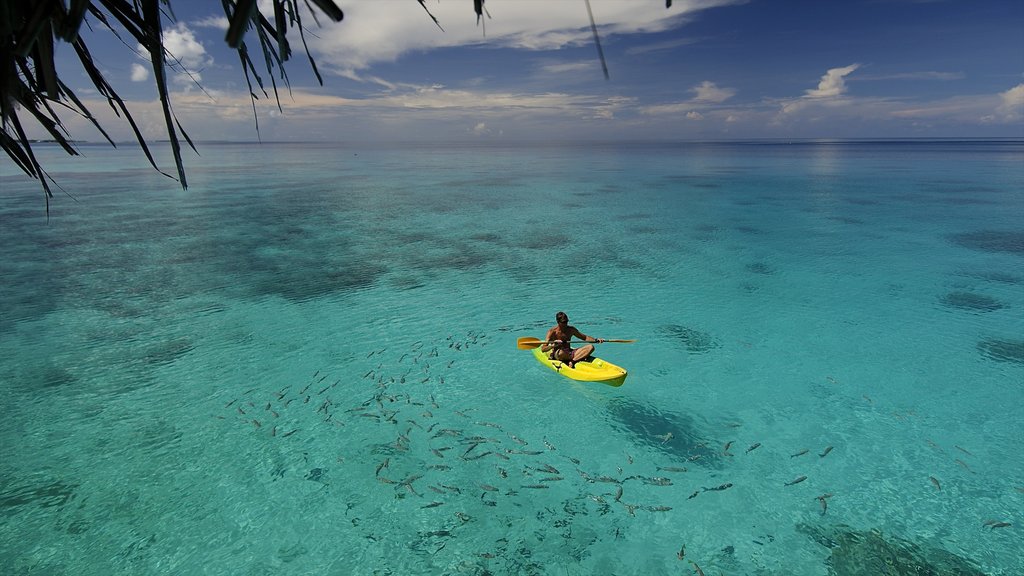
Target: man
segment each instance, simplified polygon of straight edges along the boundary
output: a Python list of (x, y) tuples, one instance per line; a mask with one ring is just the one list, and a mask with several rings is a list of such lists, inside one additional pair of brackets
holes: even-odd
[(569, 320), (565, 312), (559, 311), (555, 317), (557, 325), (548, 330), (544, 343), (541, 347), (542, 351), (548, 353), (549, 358), (563, 362), (571, 368), (575, 367), (576, 362), (582, 361), (591, 355), (594, 350), (594, 346), (589, 344), (578, 349), (573, 349), (569, 343), (573, 336), (587, 342), (601, 343), (605, 340), (586, 336), (573, 326), (569, 325)]

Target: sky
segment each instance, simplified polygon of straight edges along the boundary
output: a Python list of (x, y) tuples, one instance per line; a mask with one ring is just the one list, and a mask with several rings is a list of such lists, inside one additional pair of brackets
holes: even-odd
[[(468, 142), (781, 139), (818, 138), (1024, 137), (1024, 2), (1017, 0), (676, 0), (667, 8), (664, 0), (590, 0), (609, 74), (605, 80), (584, 0), (486, 0), (486, 16), (478, 23), (471, 0), (423, 0), (439, 27), (416, 0), (335, 0), (346, 16), (339, 24), (305, 14), (306, 40), (325, 84), (318, 85), (295, 28), (288, 34), (295, 52), (286, 64), (287, 83), (274, 73), (281, 101), (278, 109), (254, 32), (245, 37), (270, 97), (256, 89), (259, 133), (239, 57), (224, 42), (227, 23), (219, 2), (208, 0), (169, 0), (174, 19), (165, 21), (165, 44), (183, 66), (168, 73), (174, 113), (193, 140), (386, 142), (391, 141)], [(166, 138), (151, 69), (122, 31), (118, 38), (92, 17), (81, 31), (102, 71), (128, 105), (147, 138)], [(69, 45), (58, 44), (57, 55), (61, 75), (115, 139), (133, 139), (127, 124), (115, 118), (88, 80)], [(72, 138), (97, 142), (103, 137), (83, 120), (64, 116)]]

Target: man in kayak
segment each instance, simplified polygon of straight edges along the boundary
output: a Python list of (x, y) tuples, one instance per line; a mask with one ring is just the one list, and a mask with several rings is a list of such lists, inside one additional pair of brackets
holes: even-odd
[(586, 336), (573, 326), (569, 325), (569, 320), (567, 314), (559, 310), (555, 317), (557, 325), (549, 329), (545, 338), (546, 343), (542, 344), (541, 350), (548, 354), (549, 358), (563, 362), (571, 368), (575, 367), (576, 362), (582, 361), (591, 355), (594, 350), (594, 346), (589, 344), (575, 350), (571, 347), (570, 340), (574, 336), (586, 342), (593, 342), (600, 343), (604, 340)]

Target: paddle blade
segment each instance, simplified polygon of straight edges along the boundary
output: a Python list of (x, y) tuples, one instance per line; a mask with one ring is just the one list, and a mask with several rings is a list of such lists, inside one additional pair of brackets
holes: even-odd
[(532, 337), (521, 337), (517, 339), (517, 348), (525, 350), (526, 349), (533, 349), (541, 346), (544, 342), (536, 338)]

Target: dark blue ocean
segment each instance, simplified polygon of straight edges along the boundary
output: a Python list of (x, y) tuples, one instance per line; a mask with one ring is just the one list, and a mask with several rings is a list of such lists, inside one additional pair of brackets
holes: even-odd
[[(1023, 574), (1024, 543), (1024, 141), (880, 141), (508, 146), (389, 146), (200, 144), (198, 157), (187, 157), (189, 189), (151, 169), (138, 149), (83, 145), (81, 158), (41, 144), (36, 150), (59, 185), (47, 218), (42, 191), (8, 162), (0, 164), (0, 562), (4, 574), (646, 575), (677, 574), (736, 575)], [(567, 380), (515, 347), (518, 336), (542, 337), (560, 309), (589, 336), (638, 342), (599, 344), (597, 355), (630, 370), (621, 388)], [(163, 169), (171, 168), (166, 147), (156, 146)]]

